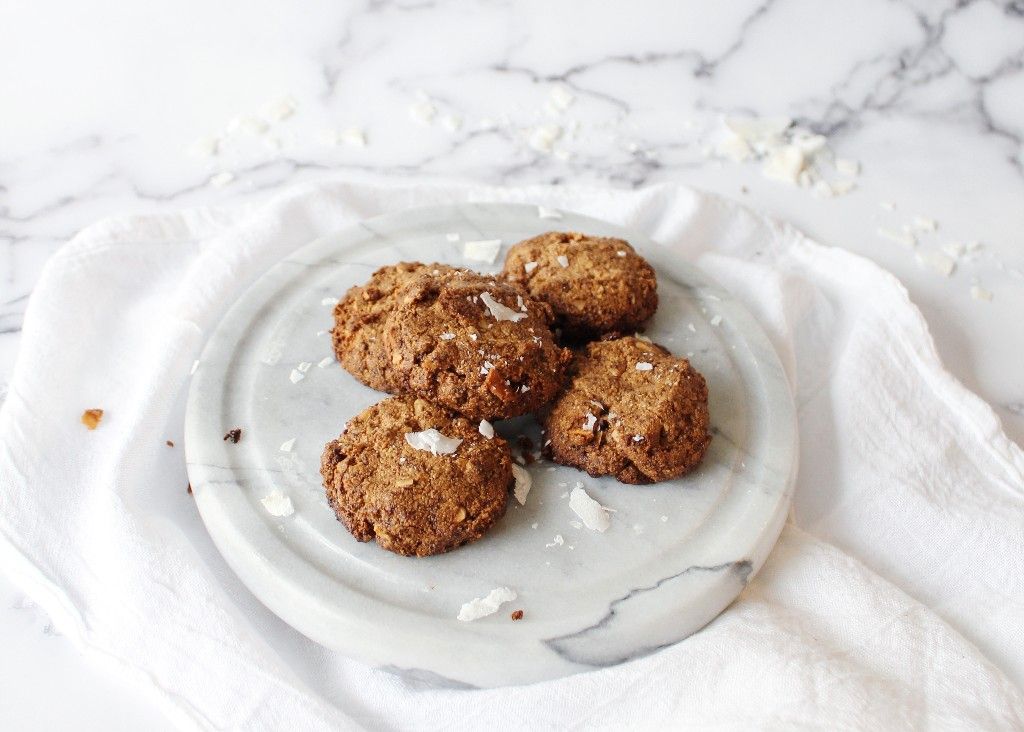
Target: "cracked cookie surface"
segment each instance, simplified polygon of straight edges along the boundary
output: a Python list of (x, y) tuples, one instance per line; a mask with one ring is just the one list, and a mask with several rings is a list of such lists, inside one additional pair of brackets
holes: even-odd
[(707, 387), (705, 380), (684, 358), (675, 357), (662, 347), (633, 336), (591, 343), (577, 356), (569, 370), (568, 384), (543, 419), (548, 453), (555, 462), (576, 467), (594, 476), (611, 475), (625, 483), (637, 484), (663, 481), (686, 474), (700, 463), (710, 442)]
[[(375, 540), (382, 548), (406, 556), (425, 556), (442, 553), (478, 539), (504, 514), (513, 478), (510, 446), (498, 435), (488, 438), (480, 433), (479, 425), (442, 408), (411, 396), (389, 397), (352, 418), (340, 436), (326, 445), (321, 460), (321, 472), (330, 505), (351, 534), (361, 542)], [(432, 429), (441, 434), (420, 435)]]
[(555, 324), (569, 340), (583, 340), (609, 333), (632, 333), (654, 314), (658, 304), (656, 275), (649, 263), (625, 240), (592, 236), (571, 232), (549, 232), (516, 244), (510, 248), (504, 264), (503, 277), (508, 281), (523, 288), (532, 296), (549, 304), (555, 315)]
[(497, 278), (464, 271), (454, 271), (438, 275), (422, 274), (403, 287), (384, 327), (384, 342), (399, 389), (422, 397), (478, 421), (509, 418), (533, 412), (551, 401), (558, 393), (571, 352), (556, 345), (550, 328), (551, 308)]
[(336, 358), (346, 370), (363, 383), (375, 389), (388, 392), (400, 391), (389, 363), (389, 357), (383, 347), (382, 332), (384, 321), (395, 305), (397, 291), (420, 274), (455, 271), (453, 267), (435, 263), (403, 262), (382, 267), (375, 272), (365, 284), (352, 287), (335, 306), (333, 314), (335, 324), (332, 330), (332, 340)]

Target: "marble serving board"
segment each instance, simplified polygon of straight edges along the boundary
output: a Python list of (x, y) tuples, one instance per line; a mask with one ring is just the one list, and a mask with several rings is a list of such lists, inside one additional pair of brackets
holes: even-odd
[[(242, 296), (213, 333), (193, 376), (186, 420), (187, 469), (202, 518), (228, 564), (267, 607), (311, 639), (367, 663), (440, 683), (486, 687), (531, 683), (620, 663), (685, 639), (723, 611), (762, 565), (778, 535), (788, 508), (796, 459), (795, 413), (785, 375), (771, 345), (751, 316), (729, 295), (667, 247), (604, 222), (566, 212), (544, 219), (536, 206), (475, 204), (417, 209), (373, 219), (307, 245), (273, 267)], [(435, 261), (497, 272), (510, 244), (553, 228), (625, 237), (656, 267), (661, 305), (645, 334), (688, 359), (706, 376), (714, 437), (702, 466), (684, 478), (649, 486), (631, 486), (539, 460), (528, 467), (534, 485), (524, 506), (510, 498), (507, 514), (482, 540), (445, 555), (407, 559), (353, 539), (328, 507), (319, 473), (320, 452), (352, 416), (385, 396), (358, 383), (333, 360), (329, 331), (334, 301), (380, 266), (405, 260)], [(569, 507), (568, 494), (577, 483), (612, 512), (611, 526), (604, 534), (586, 529)], [(461, 605), (498, 587), (510, 587), (519, 597), (490, 616), (468, 623), (457, 620)], [(501, 252), (492, 265), (464, 258), (465, 241), (501, 238)], [(294, 513), (272, 516), (260, 499), (279, 492), (290, 499)], [(503, 435), (536, 434), (531, 418), (497, 424)], [(238, 444), (223, 439), (227, 430), (242, 428)], [(523, 609), (523, 620), (511, 621), (510, 612)]]

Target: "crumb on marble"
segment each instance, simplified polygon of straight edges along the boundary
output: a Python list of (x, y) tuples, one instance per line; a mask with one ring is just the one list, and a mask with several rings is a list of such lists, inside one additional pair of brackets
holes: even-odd
[(223, 440), (233, 442), (231, 443), (236, 444), (241, 440), (242, 428), (232, 428), (224, 435)]

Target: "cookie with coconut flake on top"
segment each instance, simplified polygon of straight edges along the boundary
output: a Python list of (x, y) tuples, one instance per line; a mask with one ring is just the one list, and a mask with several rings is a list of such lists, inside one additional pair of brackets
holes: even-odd
[(385, 266), (377, 270), (365, 284), (350, 288), (346, 294), (336, 305), (333, 312), (334, 322), (332, 333), (333, 346), (337, 359), (346, 370), (366, 385), (382, 391), (397, 392), (399, 388), (389, 364), (389, 358), (383, 347), (382, 332), (384, 320), (396, 302), (395, 295), (400, 288), (419, 275), (455, 271), (452, 267), (441, 264), (424, 264), (417, 262), (403, 262), (398, 264)]
[(661, 346), (631, 336), (620, 339), (590, 343), (571, 365), (566, 389), (554, 403), (543, 420), (548, 443), (546, 449), (554, 462), (579, 468), (595, 476), (610, 475), (625, 483), (638, 484), (664, 481), (687, 473), (700, 463), (710, 442), (707, 386), (704, 379), (686, 359), (673, 356)]
[(609, 333), (633, 333), (654, 314), (658, 304), (656, 276), (652, 267), (625, 240), (592, 236), (571, 232), (550, 232), (518, 243), (511, 247), (506, 257), (503, 273), (506, 280), (523, 288), (532, 296), (550, 304), (556, 317), (555, 325), (569, 340), (585, 340)]
[(495, 277), (457, 270), (437, 276), (420, 275), (402, 289), (384, 327), (384, 344), (401, 391), (410, 392), (477, 420), (505, 419), (533, 412), (553, 399), (561, 387), (565, 367), (572, 354), (556, 344), (550, 328), (551, 308)]
[(375, 540), (381, 548), (406, 556), (426, 556), (446, 552), (482, 537), (505, 512), (510, 488), (514, 482), (509, 445), (499, 436), (484, 436), (478, 424), (416, 397), (391, 397), (368, 408), (351, 420), (341, 435), (327, 444), (321, 459), (321, 472), (330, 505), (351, 534), (361, 542)]

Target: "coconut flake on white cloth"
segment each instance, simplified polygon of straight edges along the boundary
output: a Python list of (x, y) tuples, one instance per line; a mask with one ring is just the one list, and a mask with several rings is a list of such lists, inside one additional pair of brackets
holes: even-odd
[(497, 257), (502, 243), (502, 239), (491, 239), (489, 240), (478, 240), (466, 241), (463, 246), (463, 254), (466, 259), (488, 263), (493, 263)]
[(535, 270), (538, 265), (537, 261), (532, 261), (524, 263), (524, 271), (528, 274)]
[(491, 591), (485, 598), (476, 598), (462, 605), (458, 614), (458, 620), (468, 622), (480, 619), (496, 612), (502, 604), (513, 601), (517, 598), (517, 593), (506, 587), (499, 587)]
[(279, 491), (275, 491), (261, 499), (261, 503), (269, 514), (276, 517), (286, 517), (294, 514), (294, 508), (291, 499)]
[(559, 220), (563, 218), (563, 214), (559, 211), (555, 209), (542, 206), (538, 206), (538, 217), (542, 219)]
[(296, 442), (296, 438), (290, 438), (281, 444), (279, 448), (280, 452), (291, 452)]
[(556, 258), (559, 265), (563, 268), (568, 268), (569, 264), (568, 256), (564, 255), (558, 255)]
[(441, 455), (454, 454), (463, 440), (459, 438), (447, 437), (436, 429), (431, 428), (423, 431), (405, 433), (405, 440), (412, 448), (423, 451), (427, 451), (435, 455)]
[(525, 505), (528, 496), (532, 486), (532, 477), (527, 469), (516, 464), (512, 464), (512, 470), (515, 481), (513, 492), (516, 499), (520, 505)]
[(479, 424), (478, 430), (480, 434), (488, 439), (492, 439), (495, 435), (495, 431), (493, 425), (489, 421), (485, 420), (481, 420)]
[(654, 367), (652, 363), (648, 362), (639, 362), (635, 364), (635, 370), (640, 371), (651, 371)]
[(570, 493), (569, 502), (570, 509), (581, 519), (588, 529), (600, 532), (606, 531), (610, 525), (610, 516), (608, 511), (595, 500), (578, 484)]
[(527, 317), (527, 313), (518, 312), (502, 304), (493, 298), (490, 292), (486, 291), (480, 294), (480, 298), (488, 309), (493, 317), (498, 321), (508, 321), (517, 322)]

